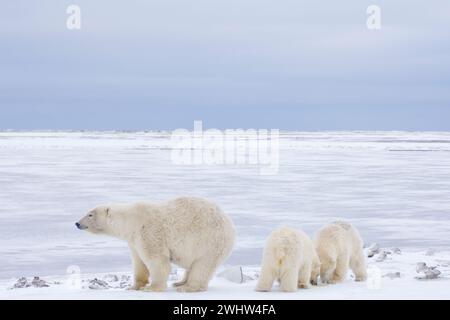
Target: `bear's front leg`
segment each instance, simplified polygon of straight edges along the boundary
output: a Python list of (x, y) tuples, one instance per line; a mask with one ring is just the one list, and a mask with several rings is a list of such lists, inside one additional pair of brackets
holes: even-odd
[(145, 287), (149, 282), (149, 274), (150, 276), (148, 269), (142, 260), (137, 252), (134, 248), (130, 246), (131, 253), (134, 271), (134, 284), (128, 289), (133, 290), (139, 290)]
[(161, 256), (162, 257), (153, 257), (145, 258), (144, 262), (149, 270), (151, 277), (151, 285), (144, 288), (145, 291), (160, 292), (167, 290), (167, 282), (170, 274), (171, 266), (169, 258)]
[(350, 266), (352, 270), (355, 275), (355, 281), (366, 281), (367, 279), (367, 272), (366, 267), (365, 258), (364, 254), (361, 249), (351, 260), (350, 262)]

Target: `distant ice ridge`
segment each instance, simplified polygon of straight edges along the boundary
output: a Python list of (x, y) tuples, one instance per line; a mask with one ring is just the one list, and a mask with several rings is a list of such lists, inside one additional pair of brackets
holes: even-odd
[[(450, 132), (367, 132), (363, 131), (347, 132), (333, 132), (329, 131), (319, 132), (306, 132), (280, 131), (281, 149), (306, 149), (329, 150), (335, 149), (352, 150), (426, 151), (450, 151)], [(171, 148), (170, 139), (171, 131), (140, 131), (136, 132), (128, 131), (38, 131), (29, 132), (0, 131), (0, 148), (8, 147), (25, 148), (41, 147), (48, 148), (89, 147), (97, 146), (106, 148), (111, 147), (119, 147), (130, 149), (142, 147), (149, 148)], [(99, 138), (103, 143), (98, 144)]]

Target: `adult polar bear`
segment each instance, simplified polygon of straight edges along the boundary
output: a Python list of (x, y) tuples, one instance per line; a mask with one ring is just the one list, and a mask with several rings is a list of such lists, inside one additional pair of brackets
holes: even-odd
[[(97, 234), (103, 234), (119, 238), (128, 242), (131, 252), (134, 269), (134, 286), (131, 288), (137, 290), (142, 289), (150, 291), (164, 291), (167, 287), (167, 282), (170, 272), (172, 263), (186, 269), (184, 278), (181, 282), (174, 284), (180, 292), (191, 292), (206, 291), (209, 283), (216, 269), (230, 255), (235, 239), (235, 230), (232, 222), (229, 218), (218, 206), (203, 199), (185, 197), (176, 199), (162, 204), (140, 203), (129, 205), (121, 205), (101, 206), (92, 210), (75, 225), (80, 229)], [(147, 286), (150, 276), (152, 285)]]

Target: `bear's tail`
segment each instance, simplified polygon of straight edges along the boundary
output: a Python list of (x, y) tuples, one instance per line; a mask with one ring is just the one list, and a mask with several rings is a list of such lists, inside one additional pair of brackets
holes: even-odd
[(283, 265), (287, 255), (286, 254), (286, 250), (285, 252), (284, 248), (277, 248), (275, 254), (276, 262), (278, 267), (281, 267)]

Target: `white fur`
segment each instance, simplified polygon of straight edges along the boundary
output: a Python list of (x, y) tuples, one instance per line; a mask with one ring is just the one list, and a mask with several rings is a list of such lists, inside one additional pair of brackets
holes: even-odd
[[(134, 268), (134, 277), (135, 283), (132, 289), (138, 290), (144, 288), (150, 291), (164, 291), (167, 287), (167, 282), (171, 268), (171, 263), (175, 264), (186, 269), (185, 278), (180, 282), (174, 285), (182, 292), (194, 292), (207, 290), (208, 284), (217, 268), (229, 255), (233, 247), (235, 238), (235, 231), (231, 220), (215, 205), (203, 199), (191, 198), (179, 198), (162, 204), (140, 203), (129, 205), (121, 205), (101, 206), (90, 211), (87, 216), (79, 222), (81, 227), (93, 233), (110, 235), (127, 241), (130, 247)], [(147, 286), (150, 276), (152, 285)]]
[(365, 281), (367, 277), (365, 257), (363, 251), (363, 242), (357, 229), (350, 224), (342, 221), (338, 221), (325, 226), (316, 234), (315, 241), (315, 247), (321, 263), (320, 277), (323, 283), (335, 283), (342, 282), (347, 276), (348, 271), (350, 266), (355, 275), (356, 281)]
[(261, 274), (256, 290), (259, 291), (270, 291), (273, 285), (274, 281), (278, 280), (282, 291), (291, 292), (298, 290), (298, 288), (309, 288), (311, 283), (316, 284), (319, 272), (320, 265), (318, 257), (315, 251), (313, 243), (309, 237), (304, 233), (290, 228), (284, 227), (273, 232), (268, 239), (264, 253)]

